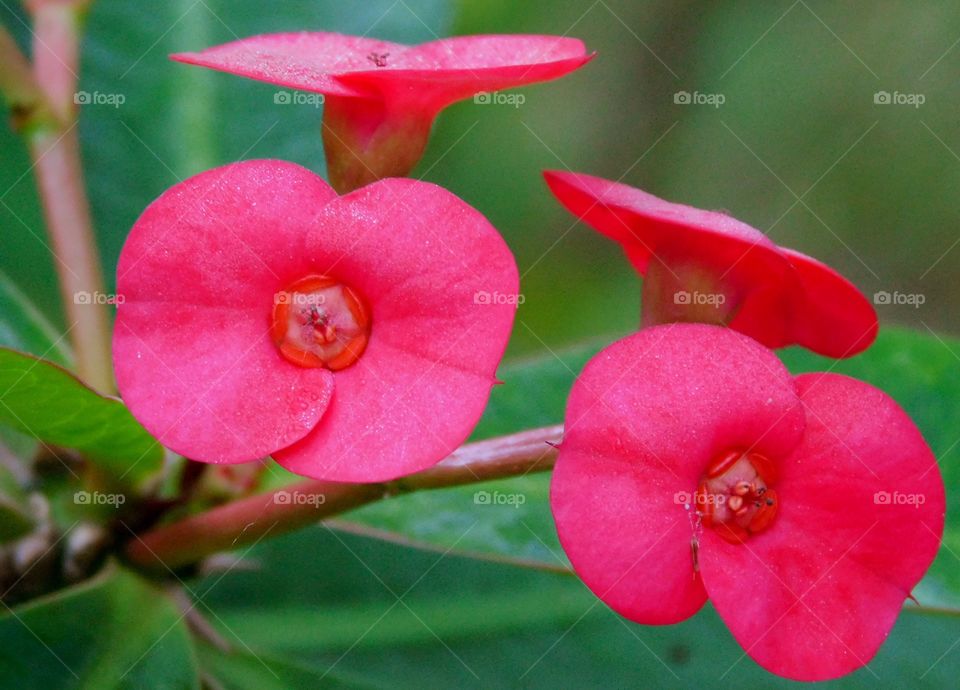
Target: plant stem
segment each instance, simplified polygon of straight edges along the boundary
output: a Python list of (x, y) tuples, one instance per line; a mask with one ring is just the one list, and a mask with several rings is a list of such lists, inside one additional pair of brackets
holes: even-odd
[(556, 446), (562, 434), (562, 426), (556, 425), (463, 445), (435, 467), (393, 481), (370, 484), (350, 484), (313, 480), (302, 482), (267, 493), (244, 498), (156, 529), (134, 539), (127, 546), (126, 555), (133, 564), (149, 570), (174, 569), (197, 561), (208, 555), (254, 543), (268, 534), (275, 536), (307, 526), (329, 517), (378, 500), (419, 490), (456, 486), (550, 470), (556, 458)]
[(11, 112), (14, 126), (19, 129), (26, 128), (39, 121), (49, 123), (51, 118), (45, 97), (35, 79), (29, 62), (5, 27), (0, 24), (0, 92), (6, 100)]
[(74, 99), (78, 82), (80, 26), (87, 2), (35, 2), (29, 4), (34, 23), (34, 77), (52, 116), (41, 121), (32, 120), (21, 129), (28, 142), (49, 237), (75, 357), (77, 372), (88, 384), (104, 393), (115, 392), (110, 351), (110, 322), (107, 305), (99, 297), (103, 296), (104, 286), (83, 177), (77, 123), (77, 111)]

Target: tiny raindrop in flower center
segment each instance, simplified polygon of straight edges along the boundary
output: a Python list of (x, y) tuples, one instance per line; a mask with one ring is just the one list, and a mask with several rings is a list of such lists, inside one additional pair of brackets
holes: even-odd
[(271, 336), (282, 357), (295, 364), (304, 367), (324, 367), (334, 371), (344, 369), (357, 361), (365, 349), (369, 338), (371, 323), (369, 310), (356, 291), (326, 275), (309, 275), (275, 294), (272, 316)]
[(757, 453), (737, 451), (729, 451), (718, 456), (708, 467), (702, 478), (696, 493), (695, 504), (703, 525), (713, 529), (727, 541), (737, 544), (745, 542), (750, 536), (766, 530), (773, 522), (779, 507), (778, 497), (772, 486), (777, 480), (776, 468), (768, 458)]

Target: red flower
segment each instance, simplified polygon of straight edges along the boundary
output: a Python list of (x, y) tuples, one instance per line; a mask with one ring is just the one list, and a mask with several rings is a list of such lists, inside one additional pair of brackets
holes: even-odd
[(672, 203), (632, 187), (583, 174), (548, 171), (544, 173), (551, 190), (567, 209), (603, 234), (620, 243), (638, 272), (643, 276), (643, 325), (688, 321), (725, 324), (773, 348), (797, 344), (831, 357), (849, 357), (867, 348), (875, 339), (879, 325), (874, 308), (854, 285), (827, 266), (794, 250), (779, 247), (757, 230), (725, 214)]
[(566, 429), (551, 485), (551, 503), (561, 542), (579, 576), (606, 604), (627, 618), (646, 624), (676, 624), (697, 612), (708, 597), (745, 651), (769, 671), (797, 680), (822, 680), (840, 676), (869, 663), (892, 627), (901, 606), (936, 555), (944, 523), (944, 489), (935, 458), (911, 420), (888, 396), (866, 384), (834, 373), (791, 377), (771, 351), (731, 330), (700, 324), (675, 324), (649, 328), (613, 344), (589, 362), (573, 388), (566, 413)]
[(193, 53), (171, 55), (174, 60), (207, 67), (287, 87), (324, 94), (323, 135), (331, 184), (342, 193), (380, 178), (407, 175), (420, 160), (435, 116), (450, 104), (470, 97), (489, 98), (488, 92), (558, 78), (584, 65), (591, 57), (579, 40), (551, 36), (503, 35), (456, 37), (410, 46), (337, 33), (296, 33), (259, 35)]
[(340, 198), (321, 178), (299, 166), (278, 161), (248, 161), (205, 172), (171, 188), (145, 210), (128, 237), (118, 266), (118, 293), (123, 295), (114, 335), (114, 366), (123, 398), (135, 416), (166, 446), (194, 460), (224, 463), (247, 462), (268, 455), (299, 475), (342, 481), (380, 481), (434, 465), (465, 440), (482, 413), (512, 326), (516, 299), (487, 299), (492, 294), (515, 296), (519, 282), (513, 256), (497, 232), (480, 213), (438, 186), (405, 179), (387, 179)]

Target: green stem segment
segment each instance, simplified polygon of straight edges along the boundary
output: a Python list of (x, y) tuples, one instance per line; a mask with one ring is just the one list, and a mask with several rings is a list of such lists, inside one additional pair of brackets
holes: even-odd
[(10, 108), (13, 125), (19, 130), (25, 130), (33, 127), (53, 124), (54, 122), (44, 95), (36, 81), (30, 64), (9, 32), (0, 24), (0, 91)]
[(331, 96), (324, 101), (322, 132), (330, 184), (338, 193), (345, 194), (383, 178), (408, 176), (420, 160), (425, 149), (435, 114), (412, 105), (403, 108), (389, 100)]
[(302, 482), (267, 493), (251, 496), (156, 529), (131, 540), (126, 550), (127, 557), (134, 564), (147, 570), (162, 571), (185, 566), (217, 552), (236, 549), (256, 542), (267, 535), (276, 536), (314, 524), (324, 519), (381, 499), (420, 490), (456, 486), (550, 470), (553, 466), (563, 428), (558, 425), (539, 428), (462, 446), (439, 464), (427, 470), (392, 481), (372, 484), (349, 484), (312, 480)]
[(63, 0), (56, 2), (35, 0), (29, 4), (34, 24), (34, 43), (33, 84), (25, 80), (23, 60), (8, 63), (4, 58), (2, 69), (15, 87), (10, 91), (21, 99), (14, 103), (15, 121), (28, 142), (57, 273), (78, 373), (89, 385), (104, 393), (115, 392), (110, 351), (110, 319), (104, 293), (104, 286), (82, 171), (75, 99), (78, 77), (80, 27), (88, 2)]

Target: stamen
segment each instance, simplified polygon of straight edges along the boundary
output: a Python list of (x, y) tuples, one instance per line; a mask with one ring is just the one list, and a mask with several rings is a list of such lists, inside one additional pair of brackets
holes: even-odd
[(272, 318), (271, 335), (282, 356), (289, 361), (302, 367), (325, 367), (332, 370), (339, 370), (351, 365), (361, 356), (369, 339), (370, 327), (369, 311), (357, 293), (349, 287), (328, 276), (312, 275), (298, 281), (276, 294)]
[(716, 533), (728, 542), (737, 544), (745, 542), (751, 536), (770, 527), (778, 511), (776, 492), (770, 486), (777, 478), (776, 465), (766, 457), (757, 453), (745, 453), (741, 451), (729, 451), (718, 455), (708, 467), (697, 489), (695, 504), (703, 525), (714, 529)]

